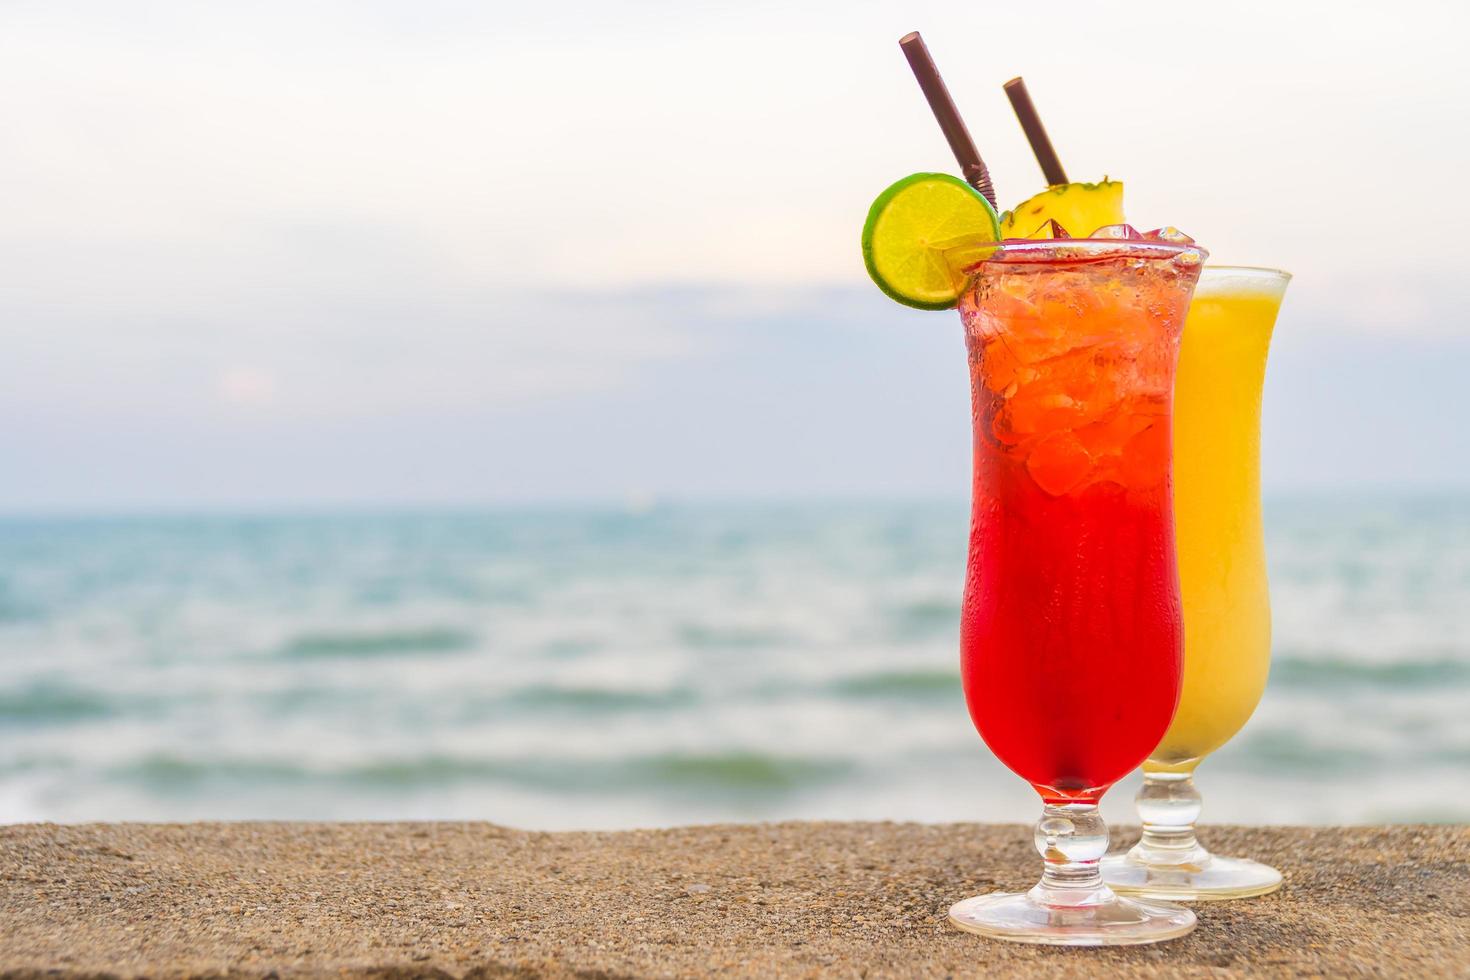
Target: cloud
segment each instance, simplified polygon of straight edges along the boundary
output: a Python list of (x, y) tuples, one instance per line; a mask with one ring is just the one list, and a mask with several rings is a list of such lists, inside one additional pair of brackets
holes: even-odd
[(263, 408), (269, 406), (275, 399), (277, 391), (276, 379), (269, 373), (250, 367), (238, 366), (226, 370), (219, 379), (218, 389), (221, 399), (227, 404), (244, 408)]
[(410, 228), (299, 217), (273, 226), (264, 222), (235, 237), (228, 249), (199, 249), (171, 240), (142, 240), (132, 245), (79, 243), (68, 275), (59, 264), (14, 252), (21, 274), (0, 297), (0, 330), (9, 354), (0, 365), (0, 403), (14, 410), (79, 409), (78, 399), (106, 410), (159, 415), (195, 410), (217, 393), (213, 380), (248, 366), (257, 382), (232, 381), (223, 387), (231, 404), (270, 402), (276, 412), (299, 418), (350, 418), (405, 411), (428, 412), (479, 410), (572, 393), (590, 393), (624, 384), (645, 366), (696, 354), (701, 338), (680, 328), (682, 308), (655, 292), (630, 288), (507, 289), (460, 269)]

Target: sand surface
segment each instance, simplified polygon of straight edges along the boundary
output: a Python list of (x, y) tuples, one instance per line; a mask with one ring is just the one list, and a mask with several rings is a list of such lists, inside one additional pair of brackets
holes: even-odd
[(1275, 863), (1286, 875), (1285, 890), (1262, 899), (1197, 906), (1201, 926), (1185, 939), (1155, 946), (1105, 950), (1048, 949), (1000, 943), (958, 932), (946, 923), (946, 908), (958, 898), (993, 889), (1030, 887), (1039, 872), (1028, 826), (801, 823), (606, 833), (532, 833), (480, 823), (308, 824), (218, 823), (183, 825), (0, 826), (0, 978), (237, 976), (428, 977), (814, 976), (859, 977), (1066, 976), (1470, 976), (1470, 827), (1208, 829), (1207, 845)]

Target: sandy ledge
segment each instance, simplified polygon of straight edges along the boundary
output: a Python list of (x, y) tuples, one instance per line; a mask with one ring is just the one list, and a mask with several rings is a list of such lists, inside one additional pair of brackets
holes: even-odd
[(1208, 844), (1269, 861), (1286, 872), (1286, 890), (1265, 899), (1198, 906), (1201, 926), (1185, 939), (1157, 946), (1112, 950), (1054, 950), (991, 942), (952, 930), (944, 916), (951, 901), (980, 891), (1032, 885), (1038, 862), (1026, 826), (801, 823), (605, 833), (530, 833), (480, 823), (370, 824), (213, 823), (184, 825), (0, 826), (0, 978), (235, 976), (428, 977), (818, 976), (863, 977), (1020, 976), (1470, 976), (1470, 827), (1209, 829)]

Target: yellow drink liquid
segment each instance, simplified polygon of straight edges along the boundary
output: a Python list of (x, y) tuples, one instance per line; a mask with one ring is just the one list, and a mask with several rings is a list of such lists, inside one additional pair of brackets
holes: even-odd
[(1274, 270), (1207, 266), (1199, 282), (1185, 326), (1176, 381), (1173, 440), (1174, 514), (1185, 631), (1184, 680), (1179, 708), (1163, 740), (1144, 767), (1146, 771), (1190, 772), (1201, 758), (1225, 744), (1248, 720), (1265, 690), (1270, 658), (1270, 613), (1260, 503), (1259, 472), (1260, 409), (1268, 346), (1289, 276)]
[(1278, 870), (1252, 860), (1213, 855), (1199, 843), (1194, 832), (1202, 801), (1191, 776), (1200, 759), (1228, 741), (1248, 720), (1264, 691), (1270, 660), (1270, 615), (1259, 492), (1259, 438), (1261, 397), (1269, 343), (1289, 275), (1274, 270), (1206, 266), (1185, 323), (1176, 382), (1173, 439), (1174, 512), (1184, 626), (1183, 684), (1179, 708), (1159, 747), (1144, 764), (1145, 778), (1136, 800), (1144, 833), (1130, 852), (1103, 858), (1104, 879), (1115, 891), (1157, 899), (1187, 901), (1252, 897), (1279, 889), (1283, 879)]

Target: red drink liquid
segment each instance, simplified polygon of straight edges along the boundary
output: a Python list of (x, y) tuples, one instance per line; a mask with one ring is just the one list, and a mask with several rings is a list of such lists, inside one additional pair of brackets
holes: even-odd
[(975, 432), (972, 529), (962, 624), (962, 675), (969, 712), (983, 739), (1002, 762), (1033, 785), (1048, 803), (1095, 803), (1111, 784), (1141, 764), (1162, 739), (1177, 706), (1181, 686), (1182, 622), (1175, 560), (1170, 483), (1170, 412), (1180, 333), (1198, 269), (1198, 257), (1121, 240), (1113, 250), (1068, 250), (1061, 241), (1005, 250), (983, 265), (960, 305), (970, 354)]

